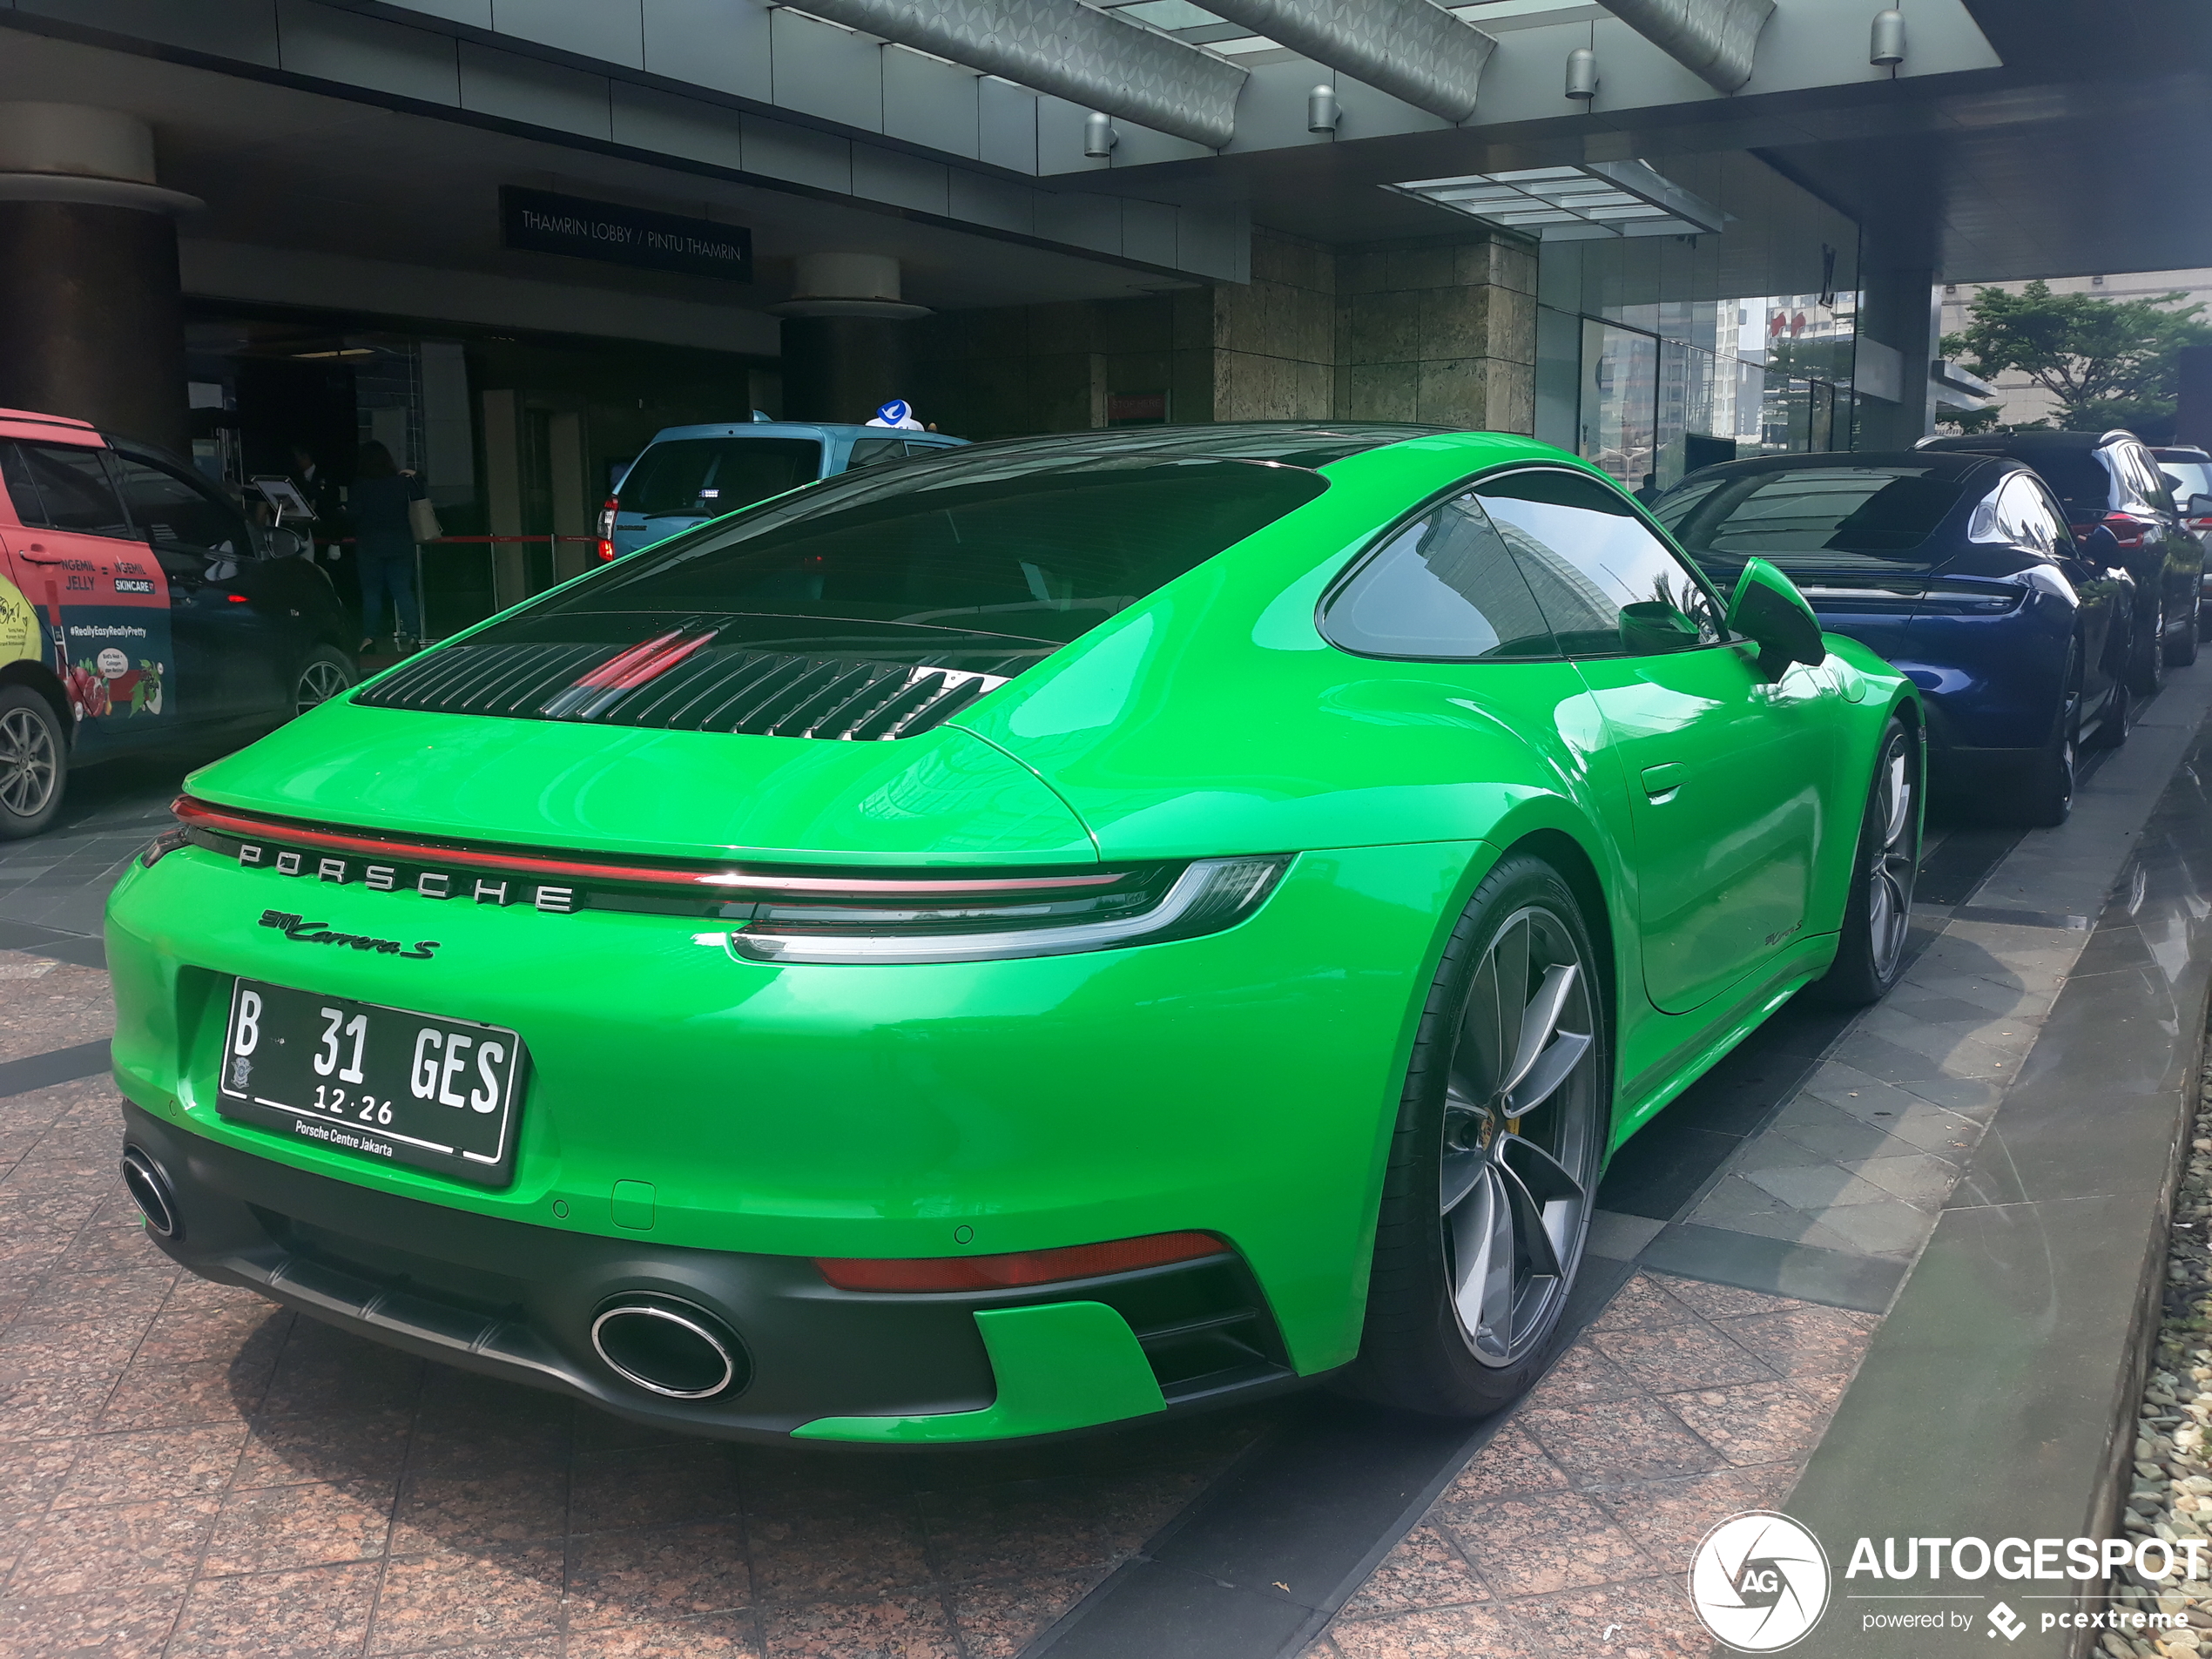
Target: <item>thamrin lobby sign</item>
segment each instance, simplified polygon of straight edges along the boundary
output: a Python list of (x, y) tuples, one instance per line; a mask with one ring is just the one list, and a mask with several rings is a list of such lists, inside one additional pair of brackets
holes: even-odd
[(503, 186), (499, 192), (502, 244), (512, 248), (563, 254), (628, 266), (749, 282), (753, 279), (751, 232), (745, 227), (516, 186)]

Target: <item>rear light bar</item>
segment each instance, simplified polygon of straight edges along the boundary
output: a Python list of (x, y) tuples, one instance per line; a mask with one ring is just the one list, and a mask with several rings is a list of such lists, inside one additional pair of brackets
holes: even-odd
[(2125, 549), (2136, 549), (2144, 545), (2145, 539), (2153, 526), (2150, 522), (2124, 512), (2111, 512), (2105, 515), (2101, 522), (2112, 534), (2119, 545)]
[(732, 956), (762, 962), (884, 966), (979, 962), (1080, 954), (1190, 939), (1226, 930), (1245, 920), (1266, 900), (1291, 860), (1286, 855), (1193, 860), (1168, 883), (1162, 869), (1152, 879), (1096, 898), (938, 907), (925, 911), (901, 908), (759, 904), (751, 925), (728, 934), (725, 943)]
[(997, 1255), (907, 1259), (816, 1258), (815, 1265), (832, 1286), (846, 1291), (908, 1293), (972, 1291), (1015, 1289), (1080, 1279), (1226, 1255), (1230, 1247), (1211, 1234), (1185, 1231), (1104, 1243)]
[(967, 876), (953, 872), (926, 877), (879, 878), (852, 875), (798, 875), (733, 867), (703, 868), (671, 863), (590, 860), (316, 826), (179, 797), (172, 809), (184, 827), (230, 838), (415, 864), (451, 866), (575, 880), (622, 883), (723, 898), (747, 894), (830, 900), (936, 901), (974, 895), (1049, 895), (1109, 887), (1130, 880), (1132, 871), (1023, 876)]

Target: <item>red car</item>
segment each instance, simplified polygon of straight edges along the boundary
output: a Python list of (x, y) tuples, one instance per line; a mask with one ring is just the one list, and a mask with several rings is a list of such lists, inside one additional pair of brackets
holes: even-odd
[(229, 496), (183, 460), (65, 417), (0, 408), (0, 840), (35, 834), (54, 819), (71, 766), (191, 740), (266, 730), (354, 683), (358, 670), (345, 649), (347, 623), (333, 586), (292, 530), (258, 527)]

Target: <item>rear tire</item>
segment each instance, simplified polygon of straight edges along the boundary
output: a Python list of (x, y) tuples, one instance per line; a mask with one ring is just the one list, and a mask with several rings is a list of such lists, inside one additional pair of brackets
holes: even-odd
[(2143, 646), (2138, 652), (2130, 679), (2130, 687), (2140, 697), (2148, 698), (2155, 695), (2162, 688), (2167, 657), (2165, 645), (2167, 618), (2164, 603), (2161, 597)]
[(1421, 1016), (1385, 1177), (1360, 1354), (1338, 1386), (1384, 1405), (1450, 1419), (1483, 1415), (1509, 1406), (1535, 1383), (1545, 1365), (1581, 1260), (1610, 1128), (1611, 1080), (1607, 1008), (1595, 951), (1575, 893), (1554, 869), (1533, 855), (1506, 858), (1480, 885), (1451, 935)]
[(2077, 682), (2079, 647), (2069, 648), (2060, 707), (2054, 715), (2051, 737), (2030, 761), (2020, 784), (2017, 816), (2021, 822), (2033, 827), (2056, 827), (2069, 817), (2076, 781), (2076, 756), (2080, 740), (2080, 698)]
[(40, 833), (52, 823), (63, 801), (67, 782), (67, 743), (63, 724), (46, 698), (27, 685), (0, 686), (0, 840), (23, 839)]
[(1827, 974), (1807, 988), (1814, 999), (1835, 1007), (1859, 1007), (1877, 1001), (1895, 984), (1903, 968), (1912, 896), (1920, 857), (1922, 784), (1921, 746), (1918, 733), (1899, 717), (1892, 714), (1878, 746), (1856, 854), (1838, 954)]
[(2164, 652), (2164, 663), (2170, 667), (2185, 667), (2193, 664), (2197, 658), (2204, 624), (2204, 608), (2200, 599), (2195, 606), (2188, 624), (2177, 630), (2167, 641)]
[(2125, 681), (2114, 681), (2094, 734), (2084, 746), (2098, 750), (2112, 750), (2119, 748), (2126, 743), (2134, 718), (2134, 694)]

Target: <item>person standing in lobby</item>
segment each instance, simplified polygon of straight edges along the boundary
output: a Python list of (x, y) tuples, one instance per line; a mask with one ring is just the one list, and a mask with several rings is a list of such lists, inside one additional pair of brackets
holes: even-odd
[(374, 648), (388, 594), (393, 612), (393, 647), (399, 655), (408, 654), (420, 635), (420, 613), (415, 585), (415, 547), (408, 503), (425, 497), (424, 485), (414, 472), (398, 469), (386, 446), (373, 441), (361, 444), (347, 504), (353, 525), (361, 602), (364, 653)]

